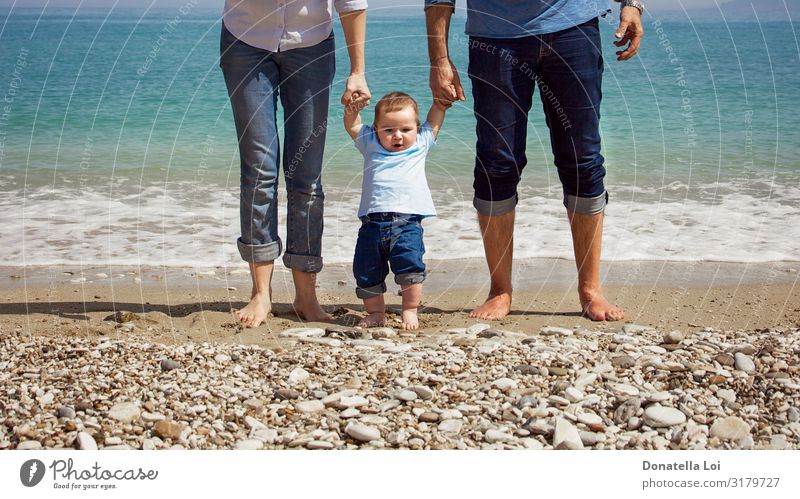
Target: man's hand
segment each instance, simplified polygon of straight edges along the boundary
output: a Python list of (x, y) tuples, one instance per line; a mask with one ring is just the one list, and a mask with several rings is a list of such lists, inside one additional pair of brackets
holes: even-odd
[(614, 36), (620, 40), (613, 42), (618, 47), (622, 47), (627, 44), (629, 45), (622, 50), (616, 52), (618, 62), (630, 59), (638, 52), (641, 40), (644, 34), (640, 11), (634, 7), (623, 7), (620, 12), (620, 24)]
[(341, 103), (347, 107), (352, 106), (359, 110), (367, 106), (370, 102), (371, 96), (365, 77), (364, 73), (351, 73), (347, 80), (345, 91), (341, 98)]
[(457, 70), (448, 57), (441, 57), (431, 62), (430, 77), (429, 82), (434, 102), (440, 105), (445, 109), (451, 107), (456, 100), (465, 101), (464, 93)]

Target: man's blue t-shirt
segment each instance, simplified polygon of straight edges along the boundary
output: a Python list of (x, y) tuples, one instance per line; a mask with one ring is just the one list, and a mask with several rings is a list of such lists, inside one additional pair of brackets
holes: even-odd
[[(467, 11), (466, 34), (470, 36), (493, 38), (514, 38), (551, 33), (574, 27), (608, 12), (608, 0), (467, 0)], [(455, 0), (425, 0), (425, 7), (437, 4), (448, 4), (455, 5)]]
[(428, 122), (420, 126), (415, 144), (405, 150), (397, 152), (388, 151), (381, 145), (373, 127), (363, 124), (353, 144), (364, 156), (364, 167), (361, 200), (358, 213), (359, 218), (370, 213), (389, 212), (432, 216), (436, 214), (425, 173), (425, 160), (429, 149), (435, 145), (435, 138)]

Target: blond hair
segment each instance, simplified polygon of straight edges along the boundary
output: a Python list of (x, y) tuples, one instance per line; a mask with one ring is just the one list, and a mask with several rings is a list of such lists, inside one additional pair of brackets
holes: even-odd
[(403, 92), (393, 91), (383, 96), (378, 102), (375, 107), (375, 122), (377, 123), (379, 116), (384, 113), (404, 109), (408, 107), (412, 108), (416, 117), (417, 125), (419, 127), (418, 106), (415, 100), (409, 95)]

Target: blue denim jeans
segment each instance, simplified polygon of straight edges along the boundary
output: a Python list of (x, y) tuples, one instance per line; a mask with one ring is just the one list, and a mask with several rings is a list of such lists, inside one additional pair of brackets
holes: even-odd
[(598, 21), (594, 19), (578, 26), (550, 34), (510, 39), (470, 37), (468, 72), (472, 82), (477, 131), (476, 159), (474, 173), (475, 198), (473, 202), (479, 213), (486, 215), (501, 215), (514, 209), (518, 201), (517, 188), (521, 173), (527, 162), (525, 153), (528, 113), (531, 107), (534, 88), (538, 86), (550, 137), (554, 160), (563, 189), (565, 207), (581, 214), (602, 212), (608, 200), (603, 181), (605, 172), (599, 127), (603, 64)]
[(241, 166), (240, 214), (241, 236), (237, 243), (242, 258), (249, 262), (265, 262), (274, 260), (283, 253), (282, 243), (278, 235), (278, 170), (281, 159), (277, 121), (277, 105), (279, 97), (284, 113), (283, 167), (287, 193), (287, 235), (286, 250), (283, 260), (287, 267), (305, 272), (319, 272), (322, 267), (321, 247), (324, 198), (321, 173), (327, 123), (329, 91), (335, 72), (333, 36), (312, 47), (294, 49), (283, 52), (272, 52), (251, 46), (236, 38), (222, 25), (220, 63), (229, 95), (238, 137)]
[(423, 241), (422, 216), (396, 213), (372, 213), (361, 218), (362, 222), (358, 235), (353, 264), (353, 272), (357, 283), (356, 294), (361, 299), (373, 297), (386, 292), (385, 280), (389, 272), (390, 264), (397, 284), (404, 285), (422, 283), (425, 279), (425, 265), (422, 259), (425, 251)]

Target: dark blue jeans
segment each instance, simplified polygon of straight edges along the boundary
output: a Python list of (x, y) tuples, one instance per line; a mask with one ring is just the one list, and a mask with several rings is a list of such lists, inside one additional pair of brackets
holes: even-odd
[(241, 257), (248, 262), (265, 262), (274, 260), (282, 253), (282, 244), (278, 234), (278, 169), (281, 162), (277, 121), (277, 104), (280, 97), (284, 113), (283, 167), (287, 193), (287, 245), (283, 261), (287, 267), (305, 272), (319, 272), (322, 267), (321, 248), (324, 198), (321, 173), (327, 125), (329, 90), (335, 71), (333, 36), (315, 46), (274, 53), (248, 45), (235, 37), (222, 25), (220, 63), (228, 90), (238, 136), (241, 165), (241, 191), (240, 206), (241, 236), (237, 242)]
[(538, 86), (550, 137), (554, 160), (563, 189), (565, 207), (580, 213), (597, 213), (603, 210), (608, 200), (603, 181), (605, 174), (599, 127), (603, 64), (598, 21), (594, 19), (576, 27), (550, 34), (510, 39), (470, 38), (468, 72), (472, 82), (475, 115), (477, 120), (477, 149), (474, 176), (475, 197), (473, 202), (479, 213), (486, 215), (501, 215), (514, 209), (518, 201), (517, 188), (521, 173), (527, 162), (525, 151), (528, 113), (531, 107), (534, 88)]
[(385, 280), (389, 272), (390, 264), (397, 284), (404, 285), (422, 283), (425, 279), (423, 232), (420, 215), (414, 215), (394, 213), (372, 213), (361, 218), (362, 222), (358, 235), (353, 264), (353, 272), (357, 283), (356, 294), (361, 299), (371, 298), (386, 292)]

